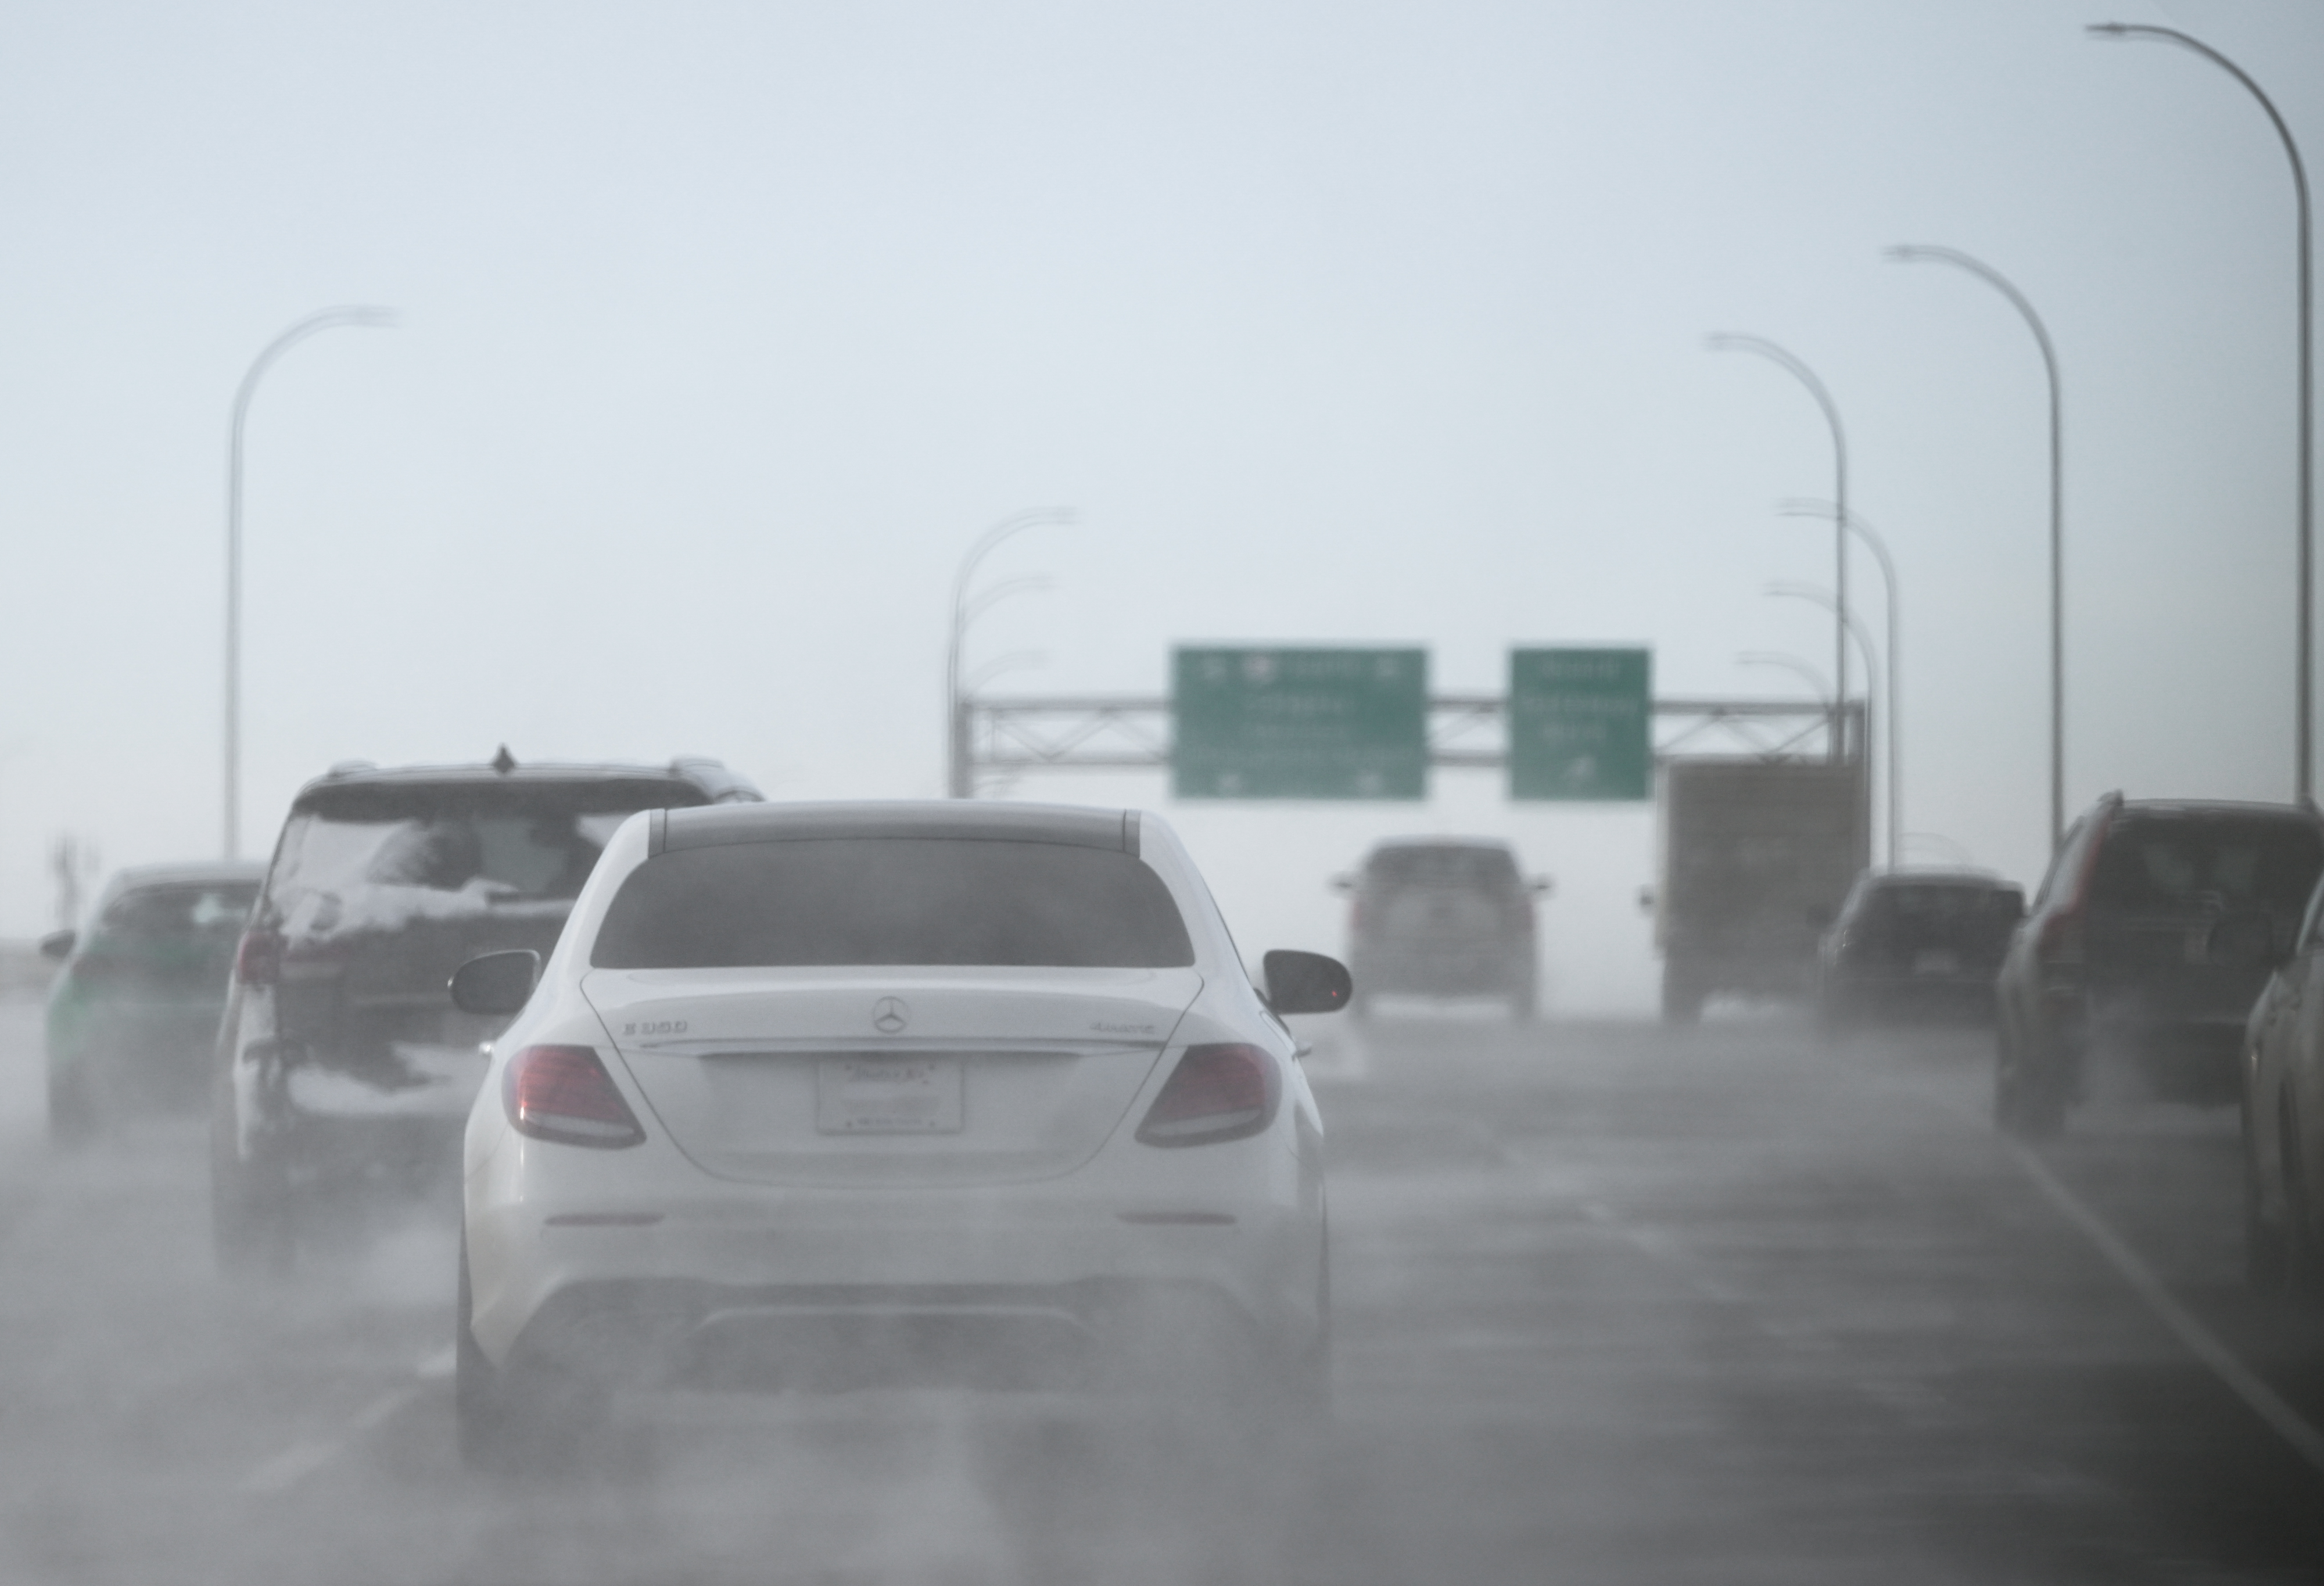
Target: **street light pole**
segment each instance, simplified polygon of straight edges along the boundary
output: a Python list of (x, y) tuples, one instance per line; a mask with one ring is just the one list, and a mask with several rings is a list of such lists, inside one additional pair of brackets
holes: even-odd
[(240, 701), (242, 572), (242, 514), (244, 486), (244, 438), (248, 409), (261, 379), (272, 364), (297, 344), (325, 330), (341, 326), (386, 327), (397, 323), (393, 309), (369, 306), (344, 306), (324, 309), (290, 325), (258, 354), (238, 386), (232, 406), (228, 459), (223, 768), (223, 855), (229, 861), (238, 858), (240, 774)]
[(1882, 572), (1886, 599), (1886, 742), (1887, 769), (1888, 864), (1893, 871), (1899, 862), (1901, 834), (1901, 720), (1900, 699), (1901, 656), (1899, 620), (1900, 592), (1893, 560), (1882, 537), (1858, 514), (1848, 513), (1843, 518), (1834, 503), (1793, 498), (1778, 507), (1785, 516), (1840, 517), (1848, 530), (1858, 535), (1873, 552)]
[(1777, 344), (1754, 336), (1720, 333), (1712, 335), (1707, 343), (1712, 350), (1738, 350), (1752, 353), (1778, 364), (1800, 380), (1818, 403), (1831, 429), (1835, 457), (1835, 501), (1838, 514), (1835, 523), (1835, 674), (1838, 690), (1831, 743), (1834, 760), (1843, 757), (1843, 728), (1849, 689), (1847, 642), (1848, 618), (1847, 532), (1848, 470), (1844, 436), (1839, 414), (1827, 389), (1808, 365)]
[(947, 796), (955, 799), (973, 797), (969, 734), (961, 669), (963, 636), (968, 622), (982, 609), (1008, 594), (1036, 586), (1037, 580), (1018, 580), (990, 592), (973, 605), (966, 597), (969, 583), (982, 558), (1010, 537), (1038, 525), (1062, 525), (1075, 522), (1074, 513), (1067, 508), (1042, 508), (1019, 512), (991, 526), (973, 543), (958, 567), (953, 590), (946, 665)]
[(2064, 825), (2063, 782), (2062, 508), (2061, 397), (2060, 375), (2054, 347), (2043, 320), (2022, 292), (1997, 271), (1968, 254), (1942, 245), (1901, 244), (1886, 250), (1887, 257), (1897, 262), (1938, 262), (1954, 265), (1983, 280), (2005, 296), (2022, 315), (2033, 333), (2043, 360), (2049, 391), (2051, 662), (2050, 829), (2053, 853), (2062, 838)]
[(2218, 51), (2177, 29), (2143, 24), (2103, 23), (2087, 29), (2093, 37), (2114, 40), (2145, 40), (2175, 43), (2209, 60), (2233, 76), (2260, 104), (2282, 141), (2291, 166), (2296, 200), (2297, 265), (2298, 493), (2296, 744), (2295, 796), (2302, 804), (2313, 802), (2313, 531), (2314, 447), (2312, 244), (2310, 195), (2301, 156), (2287, 124), (2270, 98), (2246, 72)]
[[(1871, 764), (1870, 745), (1875, 734), (1873, 700), (1880, 692), (1880, 672), (1872, 641), (1855, 614), (1846, 612), (1832, 595), (1815, 587), (1785, 582), (1768, 585), (1765, 592), (1769, 596), (1807, 600), (1834, 613), (1846, 636), (1852, 636), (1863, 653), (1867, 682), (1865, 701), (1866, 752), (1862, 761), (1868, 781)], [(1868, 825), (1871, 818), (1868, 797), (1865, 806)], [(1893, 869), (1895, 833), (1890, 833)], [(1884, 729), (1893, 736), (1893, 721)], [(1845, 699), (1839, 707), (1844, 712)], [(1868, 832), (1868, 853), (1870, 847)]]

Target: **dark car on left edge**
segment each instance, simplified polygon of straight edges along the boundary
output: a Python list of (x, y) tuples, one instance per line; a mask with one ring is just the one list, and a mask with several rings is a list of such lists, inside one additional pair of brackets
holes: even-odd
[(48, 1120), (52, 1139), (81, 1140), (128, 1113), (198, 1111), (204, 1097), (236, 944), (259, 890), (264, 867), (252, 862), (140, 866), (116, 873), (100, 895), (87, 929), (56, 931), (40, 943), (42, 954), (62, 962), (47, 999), (44, 1036)]
[(1993, 1016), (1996, 979), (2013, 931), (2025, 912), (2023, 890), (1989, 873), (1965, 871), (1865, 871), (1859, 878), (1820, 945), (1817, 991), (1818, 1024), (1829, 1031), (1860, 1023), (1927, 1019), (1988, 1021)]
[(237, 953), (213, 1071), (211, 1128), (213, 1224), (220, 1261), (230, 1269), (289, 1263), (305, 1237), (394, 1205), (455, 1203), (460, 1130), (486, 1064), (485, 1047), (507, 1020), (456, 1009), (447, 989), (455, 969), (482, 954), (519, 949), (548, 954), (604, 845), (624, 819), (637, 811), (761, 800), (755, 787), (713, 760), (683, 759), (663, 765), (519, 764), (504, 750), (488, 764), (405, 768), (342, 767), (309, 783), (296, 795)]

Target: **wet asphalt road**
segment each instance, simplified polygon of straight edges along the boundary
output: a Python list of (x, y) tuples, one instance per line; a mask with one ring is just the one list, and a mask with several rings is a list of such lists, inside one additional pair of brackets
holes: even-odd
[(235, 1289), (210, 1270), (199, 1124), (159, 1120), (71, 1153), (42, 1140), (34, 1008), (0, 1005), (0, 1581), (1610, 1582), (2218, 1581), (2324, 1575), (2324, 1473), (2296, 1445), (2324, 1421), (2324, 1309), (2250, 1298), (2239, 1285), (2235, 1119), (2125, 1100), (2095, 1104), (2029, 1162), (1986, 1125), (1983, 1037), (1943, 1031), (1822, 1047), (1778, 1016), (1669, 1032), (1645, 1024), (1536, 1027), (1440, 1014), (1318, 1029), (1311, 1060), (1332, 1131), (1338, 1422), (1320, 1445), (1266, 1444), (1155, 1413), (927, 1395), (640, 1401), (576, 1473), (527, 1483), (465, 1478), (451, 1452), (448, 1228), (386, 1227), (283, 1280)]

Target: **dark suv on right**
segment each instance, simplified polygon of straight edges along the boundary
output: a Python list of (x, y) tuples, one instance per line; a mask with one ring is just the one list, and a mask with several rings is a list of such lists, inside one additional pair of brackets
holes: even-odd
[(2257, 804), (2129, 801), (2109, 793), (2070, 829), (2005, 957), (1998, 982), (1996, 1120), (2005, 1131), (2034, 1137), (2057, 1132), (2094, 1062), (2124, 1063), (2161, 1098), (2221, 1105), (2237, 1100), (2246, 1020), (2268, 976), (2268, 964), (2235, 944), (2261, 929), (2274, 942), (2289, 944), (2324, 865), (2324, 821), (2312, 807)]
[(447, 983), (464, 961), (499, 949), (549, 952), (605, 841), (635, 811), (760, 799), (756, 788), (714, 761), (679, 760), (665, 766), (518, 764), (505, 751), (487, 764), (381, 769), (362, 764), (337, 769), (298, 792), (239, 946), (219, 1037), (211, 1094), (213, 1213), (218, 1255), (228, 1268), (286, 1263), (318, 1214), (457, 1198), (460, 1136), (486, 1064), (482, 1048), (508, 1021), (455, 1009)]

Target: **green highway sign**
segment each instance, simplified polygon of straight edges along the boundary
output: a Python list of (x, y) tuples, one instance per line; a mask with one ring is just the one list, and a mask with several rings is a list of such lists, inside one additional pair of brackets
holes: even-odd
[(1427, 796), (1427, 653), (1419, 648), (1178, 648), (1173, 652), (1173, 794), (1177, 798), (1420, 800)]
[(1509, 794), (1514, 800), (1639, 801), (1652, 798), (1650, 712), (1651, 654), (1644, 648), (1545, 648), (1512, 650), (1508, 708)]

